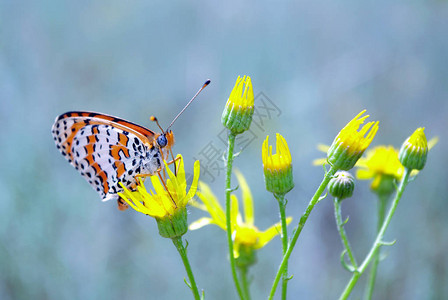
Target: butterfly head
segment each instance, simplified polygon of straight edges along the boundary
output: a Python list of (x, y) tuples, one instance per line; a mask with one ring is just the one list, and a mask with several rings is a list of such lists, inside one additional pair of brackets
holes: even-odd
[(156, 145), (157, 143), (158, 148), (164, 148), (168, 143), (168, 141), (165, 135), (166, 134), (162, 134), (158, 136), (156, 140)]
[(164, 148), (169, 151), (174, 144), (174, 135), (172, 131), (171, 130), (163, 131), (163, 129), (160, 125), (156, 117), (151, 115), (150, 120), (155, 122), (162, 132), (161, 134), (157, 135), (154, 141), (154, 146), (160, 149)]
[(162, 150), (163, 149), (165, 153), (166, 152), (170, 151), (173, 146), (175, 142), (174, 138), (174, 134), (171, 130), (164, 133), (160, 134), (155, 138), (154, 142), (154, 146)]

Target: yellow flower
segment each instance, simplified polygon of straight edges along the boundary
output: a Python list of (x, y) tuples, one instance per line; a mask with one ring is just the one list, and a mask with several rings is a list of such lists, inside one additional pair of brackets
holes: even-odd
[[(264, 231), (260, 231), (254, 224), (253, 201), (252, 195), (246, 180), (240, 172), (235, 171), (242, 193), (244, 209), (244, 220), (239, 211), (238, 199), (235, 195), (231, 194), (231, 223), (234, 240), (234, 251), (235, 257), (239, 257), (242, 252), (248, 252), (248, 250), (255, 250), (263, 247), (277, 235), (281, 233), (281, 224), (277, 223)], [(202, 182), (199, 182), (199, 190), (197, 194), (202, 203), (194, 201), (192, 205), (209, 213), (211, 217), (204, 217), (194, 222), (190, 225), (190, 229), (194, 230), (210, 224), (214, 224), (226, 231), (226, 218), (225, 213), (218, 200), (209, 187), (209, 186)], [(288, 224), (293, 220), (290, 216), (286, 219)]]
[(292, 158), (286, 141), (278, 132), (276, 135), (276, 153), (272, 155), (272, 147), (269, 143), (269, 136), (267, 136), (262, 146), (262, 158), (266, 188), (269, 191), (278, 195), (288, 193), (294, 186), (292, 171)]
[(178, 154), (177, 158), (179, 163), (177, 176), (169, 168), (165, 161), (165, 167), (169, 177), (166, 182), (166, 190), (158, 176), (152, 176), (150, 177), (155, 193), (151, 190), (148, 192), (142, 182), (137, 188), (137, 191), (132, 192), (120, 183), (120, 185), (124, 188), (124, 192), (119, 194), (134, 210), (153, 217), (157, 220), (159, 228), (159, 232), (162, 236), (171, 238), (177, 236), (183, 235), (187, 230), (186, 215), (186, 205), (196, 194), (198, 184), (200, 169), (200, 164), (198, 160), (194, 164), (194, 172), (193, 181), (187, 194), (187, 185), (185, 175), (184, 165), (182, 156)]
[(235, 134), (239, 134), (249, 129), (254, 111), (254, 97), (252, 84), (250, 76), (245, 76), (242, 78), (238, 76), (236, 83), (229, 97), (222, 115), (222, 124)]
[(372, 149), (367, 151), (365, 157), (360, 158), (356, 165), (359, 168), (356, 173), (356, 177), (361, 180), (373, 179), (371, 186), (372, 190), (379, 193), (383, 193), (387, 194), (393, 192), (395, 188), (394, 183), (395, 180), (400, 180), (404, 172), (404, 168), (398, 159), (398, 150), (391, 146), (380, 145), (375, 147)]
[(379, 121), (366, 123), (358, 132), (360, 125), (364, 123), (365, 119), (369, 117), (369, 115), (361, 117), (365, 112), (367, 110), (363, 110), (344, 127), (335, 138), (327, 153), (327, 160), (330, 165), (339, 170), (351, 170), (366, 149), (370, 144), (377, 132)]
[[(371, 186), (371, 189), (380, 193), (384, 192), (387, 193), (392, 192), (395, 188), (394, 181), (400, 181), (404, 173), (404, 168), (399, 159), (399, 150), (390, 145), (389, 146), (381, 145), (373, 148), (367, 151), (365, 156), (361, 157), (358, 161), (356, 165), (359, 169), (357, 170), (356, 177), (361, 180), (373, 179)], [(428, 141), (428, 150), (438, 143), (438, 136)], [(410, 176), (415, 176), (418, 172), (417, 170), (413, 170)]]

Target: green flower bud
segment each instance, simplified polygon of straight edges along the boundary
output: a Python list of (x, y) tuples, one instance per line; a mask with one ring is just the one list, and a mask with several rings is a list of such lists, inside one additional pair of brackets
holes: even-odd
[(272, 155), (272, 146), (270, 146), (268, 142), (269, 136), (267, 136), (262, 146), (262, 158), (266, 188), (268, 191), (278, 195), (284, 195), (290, 191), (294, 186), (292, 170), (292, 160), (288, 145), (285, 139), (278, 133), (276, 135), (277, 140), (276, 143), (276, 153)]
[(245, 76), (242, 78), (238, 76), (236, 83), (229, 97), (222, 115), (222, 124), (234, 134), (240, 134), (249, 129), (254, 111), (254, 97), (252, 84), (250, 76)]
[(402, 145), (399, 154), (399, 159), (402, 165), (407, 168), (411, 170), (422, 170), (425, 165), (427, 159), (428, 147), (427, 141), (426, 137), (424, 133), (424, 128), (418, 128)]
[(360, 126), (369, 115), (361, 117), (365, 111), (364, 109), (341, 130), (334, 140), (327, 153), (327, 160), (330, 165), (340, 170), (345, 170), (347, 171), (351, 169), (362, 155), (373, 139), (378, 129), (378, 122), (370, 122), (366, 124), (358, 131)]
[(333, 177), (330, 181), (328, 187), (329, 192), (332, 196), (341, 200), (351, 197), (353, 193), (354, 189), (354, 177), (349, 172), (345, 171), (337, 171)]

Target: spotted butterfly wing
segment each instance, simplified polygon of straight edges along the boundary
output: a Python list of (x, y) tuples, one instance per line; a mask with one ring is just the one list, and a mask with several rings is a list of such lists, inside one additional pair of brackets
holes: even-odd
[(122, 187), (117, 183), (122, 182), (128, 189), (135, 190), (137, 185), (136, 174), (153, 175), (163, 167), (162, 158), (167, 156), (166, 151), (170, 148), (162, 149), (157, 147), (155, 141), (158, 135), (152, 131), (144, 127), (113, 116), (91, 112), (75, 111), (63, 114), (57, 117), (52, 129), (52, 133), (57, 147), (62, 154), (80, 173), (99, 194), (103, 201), (117, 200), (121, 211), (128, 207), (119, 197), (118, 193), (123, 191)]

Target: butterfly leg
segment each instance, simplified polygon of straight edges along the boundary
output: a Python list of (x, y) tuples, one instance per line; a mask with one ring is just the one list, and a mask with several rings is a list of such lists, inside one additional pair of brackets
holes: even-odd
[[(147, 177), (154, 176), (155, 174), (136, 174), (134, 177), (136, 181), (137, 186), (138, 185), (142, 185), (140, 184), (144, 181), (139, 179), (141, 178), (144, 179)], [(162, 168), (161, 167), (156, 170), (156, 173), (160, 174), (160, 173), (162, 170)]]
[(129, 206), (120, 196), (117, 200), (118, 209), (121, 211), (124, 211), (129, 208)]
[[(161, 168), (157, 170), (157, 173), (165, 189), (169, 195), (172, 201), (176, 208), (177, 208), (177, 205), (173, 198), (168, 189), (165, 181), (161, 174), (160, 175)], [(142, 182), (137, 178), (145, 178), (153, 175), (147, 174), (138, 174), (134, 176), (136, 177), (137, 182)]]
[[(144, 179), (144, 178), (152, 176), (151, 174), (136, 174), (134, 177), (136, 181), (137, 186), (138, 185), (141, 185), (143, 182), (144, 181), (139, 179), (141, 178)], [(156, 171), (159, 172), (159, 170)]]
[(159, 173), (161, 172), (158, 172), (159, 177), (165, 189), (169, 195), (176, 209), (177, 207), (177, 205), (175, 201), (174, 200), (174, 199), (169, 191), (169, 189), (168, 189), (164, 180), (162, 177), (163, 176)]
[(179, 161), (180, 163), (181, 158), (180, 156), (176, 158), (173, 157), (173, 154), (172, 157), (173, 159), (171, 161), (167, 162), (167, 165), (170, 165), (174, 163), (174, 167), (175, 171), (174, 174), (177, 175), (177, 169), (180, 167), (178, 166), (177, 166), (176, 162)]
[[(125, 199), (119, 196), (117, 200), (118, 209), (121, 211), (127, 210), (129, 208), (129, 204), (125, 201)], [(134, 191), (136, 190), (140, 180), (139, 181), (136, 177), (136, 182), (132, 183), (130, 186), (130, 190)]]

